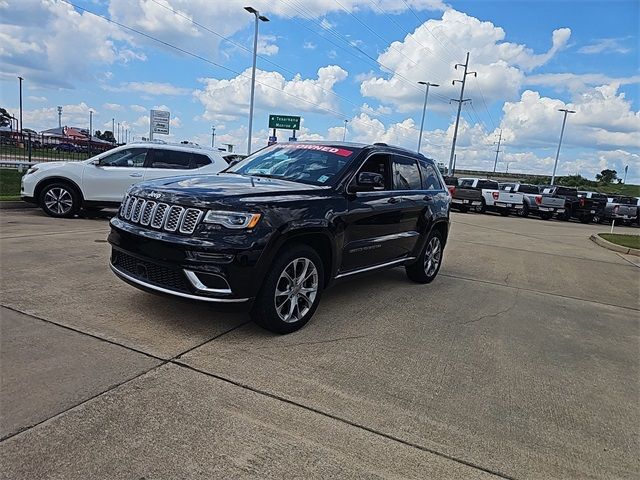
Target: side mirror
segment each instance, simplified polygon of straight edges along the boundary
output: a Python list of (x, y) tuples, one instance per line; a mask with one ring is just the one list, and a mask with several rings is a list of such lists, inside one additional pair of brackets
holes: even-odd
[(376, 189), (384, 189), (384, 179), (382, 175), (378, 173), (368, 172), (360, 172), (357, 177), (356, 182), (350, 186), (350, 192), (367, 191), (372, 191)]

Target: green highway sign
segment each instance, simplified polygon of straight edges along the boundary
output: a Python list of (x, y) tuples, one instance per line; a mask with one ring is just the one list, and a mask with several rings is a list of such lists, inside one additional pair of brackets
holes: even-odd
[(300, 124), (300, 116), (273, 115), (269, 115), (269, 129), (276, 129), (299, 130)]

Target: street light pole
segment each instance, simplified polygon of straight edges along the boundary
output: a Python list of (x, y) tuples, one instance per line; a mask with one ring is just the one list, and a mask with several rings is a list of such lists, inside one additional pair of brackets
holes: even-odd
[(555, 160), (553, 172), (550, 185), (554, 185), (559, 156), (561, 146), (566, 122), (568, 113), (575, 113), (577, 112), (566, 109), (559, 109), (558, 111), (564, 112), (563, 122), (562, 125), (557, 152)]
[(346, 140), (347, 126), (348, 120), (345, 119), (344, 122), (343, 138), (342, 141), (344, 142)]
[(62, 128), (61, 120), (62, 112), (63, 109), (62, 106), (58, 106), (57, 109), (58, 114), (58, 118), (59, 128)]
[(253, 53), (253, 60), (251, 84), (250, 103), (248, 134), (247, 156), (251, 154), (252, 136), (253, 110), (254, 110), (255, 83), (257, 54), (258, 26), (260, 21), (267, 22), (270, 20), (265, 16), (260, 15), (258, 11), (252, 7), (249, 6), (244, 9), (255, 16), (254, 46)]
[(214, 147), (215, 139), (215, 126), (212, 126), (212, 134), (211, 145), (212, 149)]
[(422, 115), (420, 131), (418, 143), (417, 152), (420, 153), (421, 145), (423, 134), (423, 130), (426, 111), (428, 95), (430, 86), (439, 87), (439, 85), (428, 82), (419, 81), (418, 83), (422, 85), (426, 85), (426, 89), (425, 94)]
[(19, 82), (19, 112), (20, 124), (19, 133), (22, 134), (23, 126), (23, 108), (22, 93), (22, 89), (23, 77), (18, 76)]

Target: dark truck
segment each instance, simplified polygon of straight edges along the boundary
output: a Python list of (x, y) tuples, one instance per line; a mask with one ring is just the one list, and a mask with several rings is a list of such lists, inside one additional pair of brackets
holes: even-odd
[(129, 189), (118, 213), (110, 222), (111, 269), (122, 280), (142, 290), (202, 301), (250, 306), (251, 317), (259, 324), (273, 332), (288, 333), (301, 328), (315, 312), (324, 289), (335, 281), (361, 273), (403, 265), (410, 280), (429, 284), (438, 274), (449, 232), (450, 196), (434, 161), (411, 151), (383, 144), (323, 143), (308, 142), (276, 144), (261, 150), (218, 174), (175, 177), (137, 184)]
[(482, 205), (483, 196), (480, 190), (466, 187), (464, 186), (460, 186), (457, 177), (444, 177), (448, 189), (452, 197), (451, 207), (456, 209), (465, 214), (471, 208), (480, 208)]
[(542, 186), (540, 190), (542, 194), (564, 199), (565, 205), (565, 209), (564, 213), (558, 213), (556, 217), (560, 220), (568, 221), (572, 218), (576, 218), (583, 223), (589, 223), (601, 216), (604, 210), (606, 203), (606, 196), (603, 196), (605, 200), (598, 198), (592, 198), (584, 194), (588, 192), (579, 192), (575, 188), (559, 186)]
[(563, 214), (565, 211), (565, 203), (564, 198), (557, 197), (551, 194), (546, 194), (541, 192), (542, 189), (537, 185), (524, 184), (520, 183), (508, 183), (504, 184), (500, 184), (501, 188), (508, 189), (512, 192), (524, 194), (523, 209), (517, 212), (521, 217), (527, 217), (531, 214), (538, 215), (541, 219), (548, 220), (555, 214)]

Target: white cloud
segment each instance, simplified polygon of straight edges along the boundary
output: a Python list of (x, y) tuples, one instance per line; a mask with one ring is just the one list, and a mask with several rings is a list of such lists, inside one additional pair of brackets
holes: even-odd
[[(23, 119), (25, 128), (29, 128), (39, 132), (46, 129), (55, 128), (58, 126), (58, 118), (57, 105), (50, 107), (46, 107), (30, 110), (23, 110)], [(76, 104), (66, 104), (61, 105), (63, 109), (62, 118), (62, 125), (84, 128), (89, 128), (89, 110), (94, 110), (94, 121), (96, 125), (99, 112), (84, 102)], [(6, 110), (13, 112), (18, 112), (18, 107), (11, 107)]]
[(540, 86), (547, 86), (552, 87), (559, 91), (567, 90), (573, 93), (581, 93), (593, 86), (606, 85), (624, 85), (640, 83), (640, 75), (636, 75), (628, 77), (611, 77), (605, 74), (597, 73), (585, 74), (563, 73), (548, 73), (544, 74), (531, 75), (527, 77), (524, 82), (525, 85)]
[(72, 6), (63, 2), (32, 0), (14, 0), (0, 3), (0, 18), (2, 18), (2, 30), (0, 34), (0, 60), (4, 65), (4, 70), (11, 74), (20, 74), (29, 80), (32, 85), (43, 85), (69, 88), (79, 80), (95, 80), (97, 76), (91, 67), (144, 58), (143, 54), (132, 48), (130, 37), (119, 28), (90, 14), (77, 12)]
[(190, 89), (173, 85), (165, 82), (155, 82), (145, 81), (143, 82), (127, 82), (118, 86), (106, 85), (102, 85), (102, 89), (113, 92), (136, 92), (143, 93), (150, 96), (159, 96), (161, 95), (176, 96), (186, 95), (192, 92)]
[(317, 47), (317, 45), (312, 42), (308, 42), (308, 41), (303, 43), (303, 49), (312, 50), (316, 49)]
[(47, 98), (43, 96), (28, 96), (27, 99), (28, 100), (32, 102), (39, 103), (43, 103), (47, 102)]
[(105, 108), (107, 110), (115, 111), (119, 111), (123, 110), (123, 106), (119, 104), (115, 103), (105, 103), (104, 105), (103, 103), (103, 108)]
[(257, 53), (261, 55), (270, 56), (276, 55), (279, 51), (279, 47), (274, 43), (277, 38), (275, 35), (262, 35), (258, 37), (257, 49)]
[[(283, 113), (290, 111), (313, 111), (326, 113), (326, 109), (335, 110), (337, 106), (337, 98), (331, 93), (334, 85), (347, 77), (347, 72), (335, 64), (319, 68), (317, 79), (305, 79), (298, 75), (290, 80), (285, 79), (280, 73), (260, 70), (256, 70), (256, 107), (260, 109), (268, 108), (272, 110), (276, 109)], [(248, 113), (251, 70), (247, 69), (242, 75), (229, 79), (206, 78), (201, 80), (204, 85), (203, 89), (194, 91), (195, 97), (203, 104), (205, 111), (202, 117), (206, 120), (232, 120), (244, 116)]]
[(623, 54), (629, 53), (632, 50), (621, 43), (625, 39), (612, 38), (605, 38), (603, 39), (599, 39), (590, 44), (584, 46), (578, 49), (578, 53), (587, 54), (618, 53)]
[(560, 108), (568, 108), (577, 112), (568, 117), (563, 145), (603, 149), (608, 148), (640, 148), (640, 112), (634, 112), (624, 94), (618, 93), (616, 85), (607, 85), (593, 88), (575, 97), (573, 102), (566, 103), (558, 99), (543, 97), (537, 92), (529, 90), (523, 92), (518, 102), (506, 102), (503, 108), (504, 114), (501, 125), (505, 141), (514, 145), (525, 147), (548, 146), (554, 143), (558, 137), (562, 119)]
[(546, 63), (567, 43), (571, 31), (565, 28), (553, 31), (551, 48), (543, 54), (537, 54), (524, 45), (505, 41), (506, 34), (503, 29), (490, 22), (482, 21), (458, 11), (451, 9), (444, 11), (441, 19), (432, 19), (417, 27), (412, 35), (407, 35), (403, 41), (393, 42), (378, 58), (378, 62), (396, 73), (365, 79), (360, 86), (362, 95), (396, 105), (400, 111), (418, 110), (422, 105), (423, 91), (415, 85), (419, 81), (429, 81), (442, 85), (433, 92), (437, 99), (458, 97), (461, 85), (452, 85), (451, 80), (460, 78), (461, 70), (454, 70), (454, 64), (464, 62), (464, 52), (470, 51), (470, 71), (477, 71), (477, 81), (468, 77), (466, 96), (479, 97), (479, 84), (488, 103), (498, 100), (517, 98), (525, 73)]
[(133, 111), (138, 113), (145, 112), (148, 110), (146, 107), (139, 105), (135, 104), (131, 104), (129, 108)]

